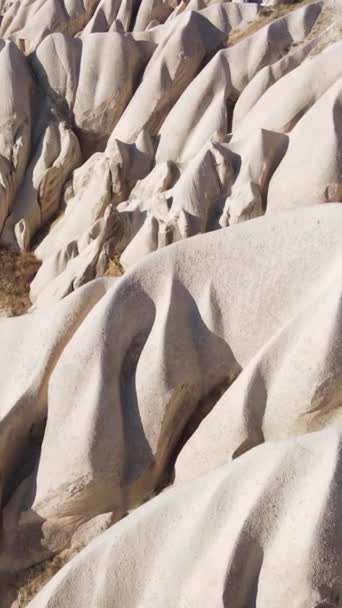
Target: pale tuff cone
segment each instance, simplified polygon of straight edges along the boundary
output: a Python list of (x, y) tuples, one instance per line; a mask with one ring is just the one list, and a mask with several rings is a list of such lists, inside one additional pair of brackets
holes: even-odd
[(69, 0), (0, 0), (0, 510), (0, 608), (337, 608), (342, 606), (342, 111), (342, 0), (255, 3), (196, 0)]

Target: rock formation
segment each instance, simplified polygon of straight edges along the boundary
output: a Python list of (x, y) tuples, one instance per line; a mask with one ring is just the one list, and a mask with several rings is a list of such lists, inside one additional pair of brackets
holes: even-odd
[[(0, 513), (0, 608), (190, 608), (220, 606), (227, 608), (336, 608), (342, 605), (341, 454), (342, 396), (342, 238), (342, 0), (291, 3), (190, 0), (89, 0), (85, 3), (44, 0), (0, 0), (0, 243), (3, 263), (0, 269)], [(17, 285), (21, 300), (16, 310), (4, 298)], [(69, 562), (49, 580), (48, 569), (56, 558)], [(17, 268), (22, 258), (29, 265), (24, 273)], [(31, 307), (22, 314), (30, 289)]]

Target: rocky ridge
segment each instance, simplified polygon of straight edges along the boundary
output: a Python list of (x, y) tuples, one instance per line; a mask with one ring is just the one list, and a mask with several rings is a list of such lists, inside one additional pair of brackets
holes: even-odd
[(0, 1), (0, 221), (0, 487), (1, 491), (0, 608), (190, 608), (219, 606), (233, 608), (338, 608), (342, 603), (340, 499), (342, 329), (341, 325), (342, 187), (342, 0), (324, 0), (291, 4), (192, 0), (59, 0)]

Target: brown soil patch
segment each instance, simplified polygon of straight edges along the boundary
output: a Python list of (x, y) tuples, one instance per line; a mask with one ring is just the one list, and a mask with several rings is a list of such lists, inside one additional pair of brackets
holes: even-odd
[(32, 253), (25, 252), (21, 253), (0, 249), (0, 316), (17, 316), (26, 312), (31, 305), (29, 294), (30, 284), (39, 268), (40, 263)]

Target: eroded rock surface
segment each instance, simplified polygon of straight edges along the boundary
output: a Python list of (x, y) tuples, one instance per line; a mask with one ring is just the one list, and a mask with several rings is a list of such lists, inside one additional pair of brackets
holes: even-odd
[[(218, 606), (233, 608), (313, 608), (342, 606), (341, 450), (342, 340), (341, 320), (342, 196), (342, 39), (341, 0), (325, 0), (292, 4), (185, 0), (0, 1), (0, 262), (0, 371), (0, 493), (1, 499), (0, 608), (140, 608)], [(48, 582), (48, 569), (56, 558), (69, 562)], [(26, 312), (29, 279), (31, 308)]]

